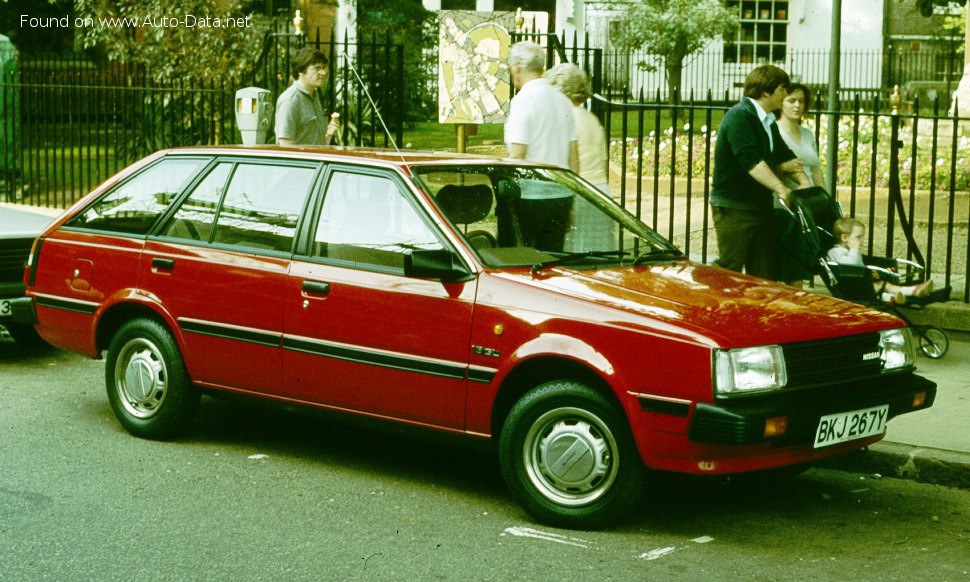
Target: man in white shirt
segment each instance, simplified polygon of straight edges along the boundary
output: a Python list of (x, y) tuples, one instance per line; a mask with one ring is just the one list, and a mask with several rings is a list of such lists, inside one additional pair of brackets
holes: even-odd
[[(509, 68), (512, 81), (518, 92), (511, 102), (509, 116), (505, 125), (505, 140), (511, 158), (579, 170), (577, 138), (571, 103), (563, 94), (542, 77), (545, 71), (545, 52), (538, 44), (525, 41), (514, 44), (509, 51)], [(528, 187), (530, 182), (523, 182), (517, 206), (518, 221), (522, 229), (525, 244), (541, 250), (561, 251), (572, 205), (572, 193), (565, 188)]]
[(517, 91), (510, 104), (510, 113), (505, 125), (505, 140), (511, 158), (549, 164), (578, 170), (578, 149), (571, 102), (543, 77), (545, 70), (545, 54), (543, 48), (534, 43), (525, 41), (514, 44), (509, 50), (509, 67), (512, 81)]

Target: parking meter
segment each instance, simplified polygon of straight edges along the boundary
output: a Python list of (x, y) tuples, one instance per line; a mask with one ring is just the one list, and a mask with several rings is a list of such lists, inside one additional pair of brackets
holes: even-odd
[(242, 137), (242, 145), (250, 145), (265, 144), (268, 131), (273, 120), (273, 113), (274, 107), (269, 90), (256, 87), (247, 87), (237, 91), (235, 95), (235, 108), (236, 122)]

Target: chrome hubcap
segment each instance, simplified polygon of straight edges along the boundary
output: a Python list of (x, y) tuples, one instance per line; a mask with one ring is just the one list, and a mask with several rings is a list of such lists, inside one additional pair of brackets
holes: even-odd
[(524, 448), (526, 470), (530, 480), (543, 495), (559, 504), (575, 506), (590, 503), (598, 498), (609, 489), (615, 479), (617, 471), (616, 447), (615, 440), (603, 421), (588, 411), (576, 408), (560, 408), (545, 413), (531, 427), (525, 439)]
[(116, 390), (122, 404), (129, 413), (139, 418), (147, 418), (156, 414), (167, 393), (167, 374), (164, 361), (157, 346), (145, 338), (136, 338), (131, 340), (122, 348), (115, 366), (115, 378)]

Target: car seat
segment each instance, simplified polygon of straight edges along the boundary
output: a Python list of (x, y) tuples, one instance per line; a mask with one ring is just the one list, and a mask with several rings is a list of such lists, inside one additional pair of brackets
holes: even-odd
[(468, 226), (482, 222), (489, 216), (493, 203), (493, 195), (491, 189), (485, 184), (471, 185), (456, 185), (450, 184), (442, 187), (438, 192), (435, 198), (439, 208), (448, 220), (459, 229), (466, 241), (476, 250), (486, 248), (494, 248), (498, 245), (495, 236), (490, 232), (481, 228), (470, 230)]

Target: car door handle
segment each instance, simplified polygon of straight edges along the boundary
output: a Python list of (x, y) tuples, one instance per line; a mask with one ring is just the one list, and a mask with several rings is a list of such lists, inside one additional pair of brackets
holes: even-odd
[(330, 287), (329, 283), (312, 281), (303, 281), (302, 285), (302, 289), (304, 292), (321, 295), (326, 295), (330, 292)]
[(173, 270), (175, 265), (174, 259), (158, 258), (152, 258), (152, 268), (158, 270)]

